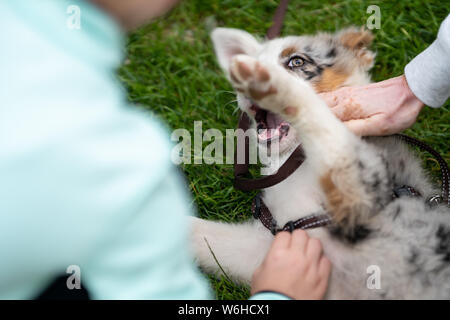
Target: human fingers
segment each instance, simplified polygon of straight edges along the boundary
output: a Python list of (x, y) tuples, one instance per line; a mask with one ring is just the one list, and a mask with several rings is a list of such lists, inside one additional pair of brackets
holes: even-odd
[(305, 231), (301, 229), (297, 229), (292, 232), (290, 247), (298, 251), (305, 253), (306, 251), (306, 246), (308, 242), (309, 237), (306, 231)]
[(321, 243), (318, 239), (314, 238), (310, 238), (308, 241), (306, 248), (306, 256), (307, 258), (313, 266), (314, 268), (318, 268), (319, 266), (319, 262), (322, 255), (322, 245)]
[(328, 258), (323, 255), (322, 256), (319, 262), (318, 273), (321, 278), (327, 281), (331, 271), (331, 263)]
[(318, 272), (317, 276), (318, 274), (319, 279), (315, 289), (316, 292), (315, 297), (317, 299), (322, 299), (324, 296), (326, 292), (328, 287), (329, 279), (331, 272), (331, 264), (329, 260), (325, 257), (323, 255), (319, 263)]
[(270, 252), (277, 251), (275, 250), (285, 249), (289, 248), (291, 240), (291, 235), (289, 232), (283, 231), (284, 232), (279, 232), (275, 237), (271, 247), (269, 251)]

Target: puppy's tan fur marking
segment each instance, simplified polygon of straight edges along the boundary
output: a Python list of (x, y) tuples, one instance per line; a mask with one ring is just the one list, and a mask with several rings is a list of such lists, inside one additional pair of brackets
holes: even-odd
[(335, 184), (333, 180), (333, 174), (335, 170), (331, 169), (324, 174), (320, 179), (320, 184), (327, 198), (330, 211), (330, 214), (332, 214), (335, 221), (338, 223), (345, 218), (346, 214), (343, 210), (344, 208), (344, 196), (339, 189)]
[(266, 82), (270, 80), (270, 75), (268, 71), (258, 63), (256, 65), (256, 71), (257, 79), (262, 82)]
[(298, 112), (298, 108), (290, 106), (287, 106), (287, 107), (283, 109), (283, 113), (285, 113), (287, 115), (292, 116), (296, 116)]
[(359, 50), (361, 49), (369, 46), (373, 39), (373, 36), (371, 32), (366, 30), (362, 30), (358, 31), (354, 30), (356, 31), (350, 31), (343, 34), (340, 39), (342, 43), (346, 48), (354, 50)]
[(238, 66), (238, 71), (240, 75), (243, 80), (247, 80), (252, 74), (252, 72), (246, 64), (241, 62), (238, 62), (237, 68)]
[(254, 99), (256, 100), (260, 100), (264, 98), (269, 95), (275, 94), (277, 93), (277, 89), (275, 87), (271, 86), (267, 91), (261, 91), (254, 88), (250, 88), (249, 91), (250, 96)]
[(280, 56), (283, 58), (288, 57), (297, 51), (297, 49), (295, 47), (291, 46), (286, 48), (282, 51)]
[(358, 62), (363, 66), (367, 67), (371, 67), (373, 63), (374, 58), (374, 54), (367, 50), (371, 43), (374, 37), (370, 31), (362, 29), (361, 30), (353, 29), (348, 30), (350, 31), (345, 32), (340, 36), (340, 40), (344, 47), (354, 52), (355, 56), (358, 58)]
[(371, 209), (369, 200), (362, 190), (355, 176), (352, 171), (353, 169), (350, 165), (348, 171), (343, 167), (336, 167), (326, 170), (319, 180), (320, 185), (327, 199), (327, 208), (335, 223), (340, 225), (348, 230), (354, 229), (357, 220), (361, 223), (368, 219), (369, 213)]
[(334, 68), (326, 68), (323, 72), (321, 77), (319, 81), (314, 84), (313, 85), (317, 93), (331, 91), (336, 89), (346, 81), (350, 74), (344, 71), (338, 70)]

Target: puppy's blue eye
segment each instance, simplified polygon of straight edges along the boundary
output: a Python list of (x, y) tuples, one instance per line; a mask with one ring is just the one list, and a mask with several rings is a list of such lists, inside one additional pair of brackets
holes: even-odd
[(288, 63), (288, 67), (293, 68), (299, 67), (303, 65), (304, 63), (304, 59), (298, 56), (291, 57)]

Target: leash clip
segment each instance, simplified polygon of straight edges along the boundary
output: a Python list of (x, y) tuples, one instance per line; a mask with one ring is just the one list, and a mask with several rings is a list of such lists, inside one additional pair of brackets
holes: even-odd
[(280, 231), (282, 230), (277, 229), (277, 223), (275, 219), (273, 218), (272, 217), (271, 225), (271, 229), (270, 230), (271, 232), (274, 236)]
[(433, 208), (442, 203), (443, 199), (441, 195), (436, 195), (429, 197), (427, 200), (427, 204), (432, 208)]
[(291, 220), (287, 222), (283, 228), (283, 230), (289, 231), (291, 233), (293, 232), (295, 228), (294, 224), (295, 223)]

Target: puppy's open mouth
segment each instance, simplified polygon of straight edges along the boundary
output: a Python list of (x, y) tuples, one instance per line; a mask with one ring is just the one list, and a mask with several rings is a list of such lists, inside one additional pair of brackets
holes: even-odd
[(263, 109), (254, 103), (250, 108), (250, 109), (256, 112), (255, 117), (256, 122), (257, 126), (257, 133), (258, 141), (266, 143), (278, 140), (280, 141), (286, 136), (287, 136), (290, 128), (290, 124), (282, 119), (279, 115)]

